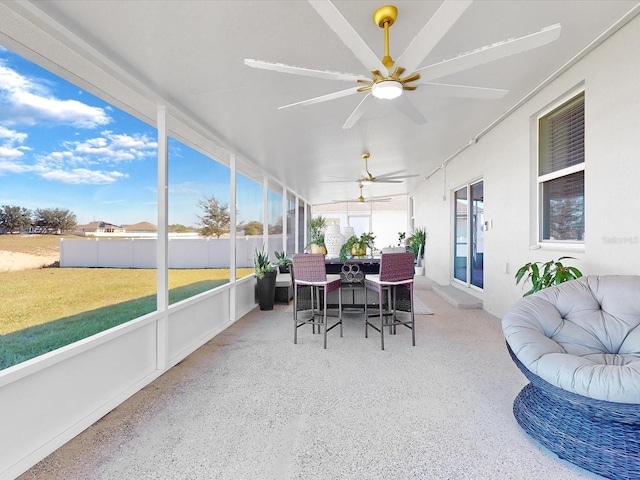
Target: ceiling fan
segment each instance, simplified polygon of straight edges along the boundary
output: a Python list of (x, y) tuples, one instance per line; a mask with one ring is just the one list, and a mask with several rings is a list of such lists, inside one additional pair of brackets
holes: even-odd
[(360, 182), (358, 186), (360, 190), (360, 193), (358, 199), (338, 200), (333, 200), (332, 203), (358, 202), (358, 203), (381, 202), (387, 202), (391, 201), (391, 197), (372, 197), (364, 198), (362, 190), (364, 185)]
[(376, 176), (372, 175), (368, 169), (368, 160), (370, 157), (370, 153), (363, 153), (361, 156), (365, 163), (365, 172), (361, 177), (357, 179), (342, 177), (327, 177), (327, 180), (320, 180), (320, 183), (355, 182), (359, 183), (362, 188), (362, 185), (376, 183), (402, 183), (404, 178), (410, 178), (419, 176), (418, 174), (400, 175), (404, 170), (399, 170)]
[[(403, 92), (414, 90), (420, 85), (444, 96), (490, 99), (501, 98), (508, 90), (501, 89), (439, 83), (431, 83), (430, 81), (489, 62), (545, 45), (559, 38), (561, 26), (557, 24), (544, 28), (538, 32), (488, 45), (450, 59), (419, 68), (420, 64), (471, 4), (473, 0), (445, 0), (439, 8), (395, 62), (389, 54), (389, 27), (395, 23), (397, 16), (397, 8), (391, 5), (383, 6), (373, 13), (374, 22), (384, 30), (385, 56), (380, 60), (337, 9), (330, 0), (307, 0), (352, 52), (371, 73), (372, 77), (355, 74), (313, 69), (245, 58), (244, 63), (250, 67), (326, 79), (356, 82), (362, 85), (282, 106), (277, 109), (311, 105), (359, 93), (365, 93), (364, 97), (343, 125), (344, 129), (351, 128), (362, 116), (370, 105), (373, 97), (379, 99), (393, 101), (393, 105), (418, 125), (428, 121)], [(403, 77), (404, 72), (410, 73)]]

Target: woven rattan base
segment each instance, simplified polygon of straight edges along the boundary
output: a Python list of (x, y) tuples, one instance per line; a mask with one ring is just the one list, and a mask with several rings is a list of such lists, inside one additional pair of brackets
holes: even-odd
[(592, 399), (561, 390), (536, 376), (526, 369), (509, 349), (515, 363), (531, 382), (519, 393), (514, 402), (513, 410), (516, 420), (527, 433), (559, 457), (578, 466), (607, 478), (619, 480), (636, 480), (640, 478), (640, 405), (623, 404)]

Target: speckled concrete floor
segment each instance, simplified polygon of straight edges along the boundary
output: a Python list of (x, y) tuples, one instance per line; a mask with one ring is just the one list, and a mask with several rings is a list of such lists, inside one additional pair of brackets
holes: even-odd
[(498, 319), (481, 310), (457, 310), (419, 284), (415, 293), (435, 314), (417, 316), (416, 347), (411, 347), (409, 330), (385, 339), (386, 351), (381, 351), (377, 334), (364, 339), (361, 315), (347, 314), (343, 339), (335, 329), (329, 333), (328, 349), (323, 351), (321, 337), (311, 335), (309, 328), (299, 330), (299, 345), (294, 345), (290, 307), (279, 305), (271, 312), (252, 312), (57, 451), (24, 474), (21, 479), (501, 479), (592, 479), (599, 478), (560, 460), (530, 440), (517, 426), (511, 411), (513, 398), (527, 382), (508, 357)]

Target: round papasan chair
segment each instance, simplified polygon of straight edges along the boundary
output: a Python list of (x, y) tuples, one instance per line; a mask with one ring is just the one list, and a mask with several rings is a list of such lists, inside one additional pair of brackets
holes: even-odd
[(582, 277), (538, 292), (515, 303), (502, 318), (502, 327), (512, 359), (530, 381), (516, 397), (513, 409), (516, 420), (527, 433), (561, 458), (590, 471), (611, 479), (640, 480), (640, 276), (609, 275)]

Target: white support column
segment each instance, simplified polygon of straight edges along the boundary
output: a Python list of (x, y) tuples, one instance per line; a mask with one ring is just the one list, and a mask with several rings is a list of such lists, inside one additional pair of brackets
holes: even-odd
[(294, 253), (298, 253), (300, 245), (299, 244), (299, 235), (300, 227), (299, 216), (299, 212), (300, 198), (296, 195), (295, 199), (294, 214), (295, 231), (294, 232), (294, 252), (290, 252), (289, 255), (291, 255)]
[(287, 195), (287, 191), (286, 187), (282, 186), (282, 226), (283, 224), (282, 231), (282, 242), (281, 246), (283, 252), (286, 252), (287, 246), (287, 238), (289, 226), (288, 227), (287, 210), (287, 206), (288, 202)]
[(157, 190), (158, 216), (157, 241), (157, 310), (163, 313), (157, 324), (157, 356), (156, 368), (162, 370), (166, 369), (168, 350), (168, 259), (169, 255), (168, 230), (168, 145), (166, 119), (166, 109), (165, 105), (158, 105), (157, 112), (158, 152)]
[(269, 217), (268, 212), (268, 191), (269, 185), (268, 176), (264, 174), (263, 179), (263, 244), (266, 251), (268, 252), (269, 243), (268, 224)]
[(230, 240), (230, 282), (235, 283), (237, 277), (236, 272), (236, 238), (237, 216), (237, 212), (236, 177), (237, 179), (236, 170), (236, 155), (231, 153), (229, 162), (230, 168), (230, 234), (229, 232)]
[(307, 227), (308, 224), (310, 219), (309, 204), (305, 202), (304, 213), (304, 242), (303, 253), (309, 241), (308, 234), (309, 230)]
[(236, 243), (237, 239), (236, 235), (237, 217), (236, 172), (236, 154), (231, 154), (229, 159), (230, 171), (230, 230), (229, 234), (230, 248), (230, 253), (229, 264), (230, 268), (229, 311), (229, 320), (232, 322), (236, 320), (236, 283), (237, 275), (236, 270), (237, 266), (236, 257)]

